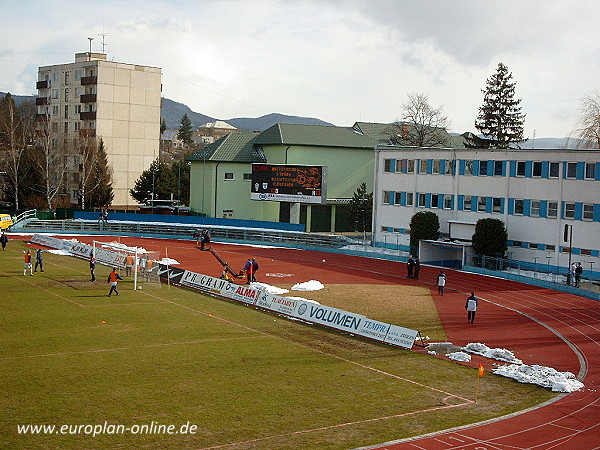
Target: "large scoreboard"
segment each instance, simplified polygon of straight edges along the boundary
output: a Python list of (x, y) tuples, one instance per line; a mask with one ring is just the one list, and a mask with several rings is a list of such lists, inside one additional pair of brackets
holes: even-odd
[(325, 204), (326, 200), (326, 188), (327, 166), (314, 166), (253, 163), (252, 168), (252, 178), (251, 199), (255, 200), (303, 203)]

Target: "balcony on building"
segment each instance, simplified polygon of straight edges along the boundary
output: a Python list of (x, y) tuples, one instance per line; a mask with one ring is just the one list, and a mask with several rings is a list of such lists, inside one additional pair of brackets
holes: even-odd
[(81, 81), (81, 85), (96, 85), (97, 83), (97, 76), (90, 76), (86, 77), (83, 77), (79, 80)]
[(39, 122), (47, 122), (48, 120), (49, 119), (47, 114), (36, 114), (36, 121)]
[(84, 121), (95, 120), (96, 118), (96, 112), (94, 111), (90, 111), (92, 112), (80, 112), (80, 120)]
[(36, 84), (36, 89), (45, 89), (49, 88), (50, 83), (49, 80), (45, 80), (41, 81), (38, 81)]
[(35, 103), (37, 105), (48, 105), (49, 103), (49, 99), (46, 97), (37, 97)]
[(81, 138), (85, 138), (96, 137), (96, 131), (95, 129), (83, 128), (79, 130), (79, 135)]
[(97, 95), (95, 94), (82, 94), (84, 95), (80, 95), (80, 102), (83, 103), (95, 103), (97, 100)]

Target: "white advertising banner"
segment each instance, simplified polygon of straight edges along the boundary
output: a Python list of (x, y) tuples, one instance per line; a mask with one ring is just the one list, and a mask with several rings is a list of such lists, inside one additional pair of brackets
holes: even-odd
[(418, 331), (394, 325), (390, 325), (390, 328), (384, 341), (385, 342), (390, 344), (399, 346), (407, 348), (412, 348), (413, 345), (418, 333)]
[(70, 252), (74, 242), (40, 234), (34, 234), (31, 239), (31, 242), (48, 247)]
[(301, 302), (294, 316), (300, 319), (310, 322), (334, 328), (357, 335), (362, 323), (366, 318), (365, 316), (330, 307), (310, 302)]

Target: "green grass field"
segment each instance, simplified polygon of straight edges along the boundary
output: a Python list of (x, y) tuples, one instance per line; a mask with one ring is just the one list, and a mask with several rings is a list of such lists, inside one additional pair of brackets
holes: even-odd
[[(551, 398), (553, 394), (541, 388), (490, 375), (483, 376), (476, 405), (463, 400), (474, 398), (476, 371), (445, 360), (370, 342), (288, 320), (230, 302), (173, 287), (133, 291), (130, 279), (120, 284), (121, 296), (108, 298), (107, 267), (98, 267), (96, 283), (90, 282), (86, 261), (45, 253), (45, 272), (22, 276), (22, 244), (14, 239), (0, 256), (0, 275), (2, 290), (2, 324), (0, 331), (0, 448), (181, 448), (342, 449), (373, 444), (479, 421), (523, 409)], [(197, 427), (194, 434), (145, 434), (129, 432), (122, 434), (18, 434), (17, 425), (93, 425), (104, 424), (126, 426), (191, 424)], [(443, 336), (432, 300), (421, 292), (422, 301), (416, 320), (430, 336)], [(331, 305), (371, 315), (364, 296), (354, 298), (341, 287), (331, 290)], [(419, 326), (401, 321), (396, 315), (410, 311), (414, 292), (399, 298), (384, 316), (403, 326)], [(314, 295), (327, 305), (327, 291)]]

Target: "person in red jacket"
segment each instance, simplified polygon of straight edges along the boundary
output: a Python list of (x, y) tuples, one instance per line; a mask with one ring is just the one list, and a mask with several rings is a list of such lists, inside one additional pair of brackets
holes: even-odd
[(116, 269), (117, 268), (113, 268), (111, 273), (109, 275), (107, 281), (111, 286), (107, 297), (111, 297), (113, 290), (116, 294), (118, 297), (119, 293), (117, 289), (118, 281), (118, 280), (122, 280), (122, 278), (118, 273)]
[(247, 283), (245, 284), (249, 284), (252, 282), (253, 272), (253, 267), (252, 262), (250, 258), (248, 258), (247, 263), (246, 261), (243, 271), (245, 272), (247, 279)]
[(27, 250), (27, 251), (24, 256), (24, 271), (23, 275), (26, 276), (26, 272), (28, 268), (30, 271), (30, 275), (33, 276), (32, 260), (30, 250)]

